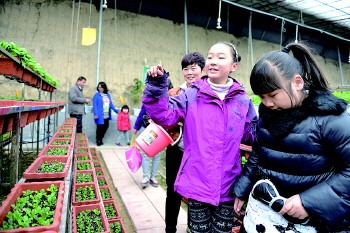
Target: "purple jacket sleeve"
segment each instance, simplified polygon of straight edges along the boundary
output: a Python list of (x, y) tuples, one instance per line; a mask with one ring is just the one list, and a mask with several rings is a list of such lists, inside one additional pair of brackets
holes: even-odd
[(145, 109), (144, 105), (142, 105), (141, 108), (140, 112), (136, 120), (133, 128), (138, 131), (138, 129), (139, 131), (141, 127), (145, 127), (143, 120), (143, 115), (147, 114), (146, 113), (146, 107)]
[(254, 141), (256, 134), (256, 128), (258, 120), (258, 118), (255, 110), (252, 101), (250, 101), (248, 112), (246, 119), (244, 130), (243, 138), (242, 139), (242, 143), (248, 145), (252, 145)]
[(176, 124), (179, 120), (183, 120), (185, 115), (186, 110), (187, 96), (185, 92), (183, 92), (177, 96), (172, 96), (169, 100), (168, 91), (168, 81), (169, 73), (165, 72), (164, 76), (159, 76), (154, 78), (148, 75), (146, 81), (146, 86), (144, 92), (142, 101), (150, 118), (157, 124), (164, 126), (172, 126)]

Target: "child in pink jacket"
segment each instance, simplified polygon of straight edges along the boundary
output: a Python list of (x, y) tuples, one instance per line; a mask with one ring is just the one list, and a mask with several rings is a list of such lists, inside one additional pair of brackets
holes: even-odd
[(122, 146), (121, 142), (121, 138), (124, 138), (127, 145), (130, 145), (130, 134), (131, 126), (129, 112), (129, 108), (127, 105), (123, 105), (120, 112), (118, 115), (117, 122), (118, 135), (116, 145), (118, 146)]

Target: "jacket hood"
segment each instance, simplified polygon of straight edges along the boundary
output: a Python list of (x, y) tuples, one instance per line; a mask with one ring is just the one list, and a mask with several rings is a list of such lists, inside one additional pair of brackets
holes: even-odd
[(335, 96), (329, 91), (310, 91), (309, 95), (303, 102), (302, 107), (303, 105), (302, 110), (310, 115), (338, 115), (344, 112), (347, 108), (347, 101), (344, 100)]

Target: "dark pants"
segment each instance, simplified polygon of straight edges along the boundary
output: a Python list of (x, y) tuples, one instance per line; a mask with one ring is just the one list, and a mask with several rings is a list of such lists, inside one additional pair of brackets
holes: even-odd
[(207, 233), (220, 232), (231, 233), (233, 224), (234, 214), (233, 207), (234, 201), (222, 202), (217, 206), (202, 202), (192, 199), (188, 199), (189, 203), (188, 204), (188, 217), (189, 215), (188, 223), (191, 233)]
[(165, 210), (165, 214), (166, 232), (176, 232), (176, 228), (180, 209), (182, 196), (174, 191), (174, 185), (179, 168), (182, 160), (183, 152), (176, 146), (168, 146), (166, 152), (166, 176), (167, 192)]
[(73, 117), (77, 119), (76, 133), (82, 133), (82, 114), (70, 114), (70, 117), (73, 118)]
[(109, 124), (109, 118), (105, 119), (104, 120), (104, 124), (100, 125), (98, 123), (96, 130), (96, 143), (102, 143), (103, 141), (104, 136), (107, 130), (108, 130)]

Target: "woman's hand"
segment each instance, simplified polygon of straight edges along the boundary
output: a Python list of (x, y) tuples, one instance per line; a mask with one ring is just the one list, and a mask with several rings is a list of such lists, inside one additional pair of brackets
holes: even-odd
[(98, 119), (98, 116), (94, 116), (94, 119)]
[(150, 76), (154, 77), (161, 76), (164, 74), (164, 70), (161, 65), (156, 65), (158, 66), (154, 66), (150, 68), (147, 72), (147, 75)]
[(302, 204), (302, 202), (300, 196), (297, 194), (287, 199), (283, 207), (279, 213), (280, 214), (282, 215), (286, 213), (287, 214), (295, 218), (302, 219), (304, 219), (309, 216)]
[(132, 129), (132, 133), (135, 134), (136, 134), (138, 130), (134, 129)]
[(242, 208), (245, 202), (245, 201), (237, 197), (236, 197), (234, 201), (234, 210), (236, 213), (236, 214), (240, 216), (245, 214), (245, 212)]

